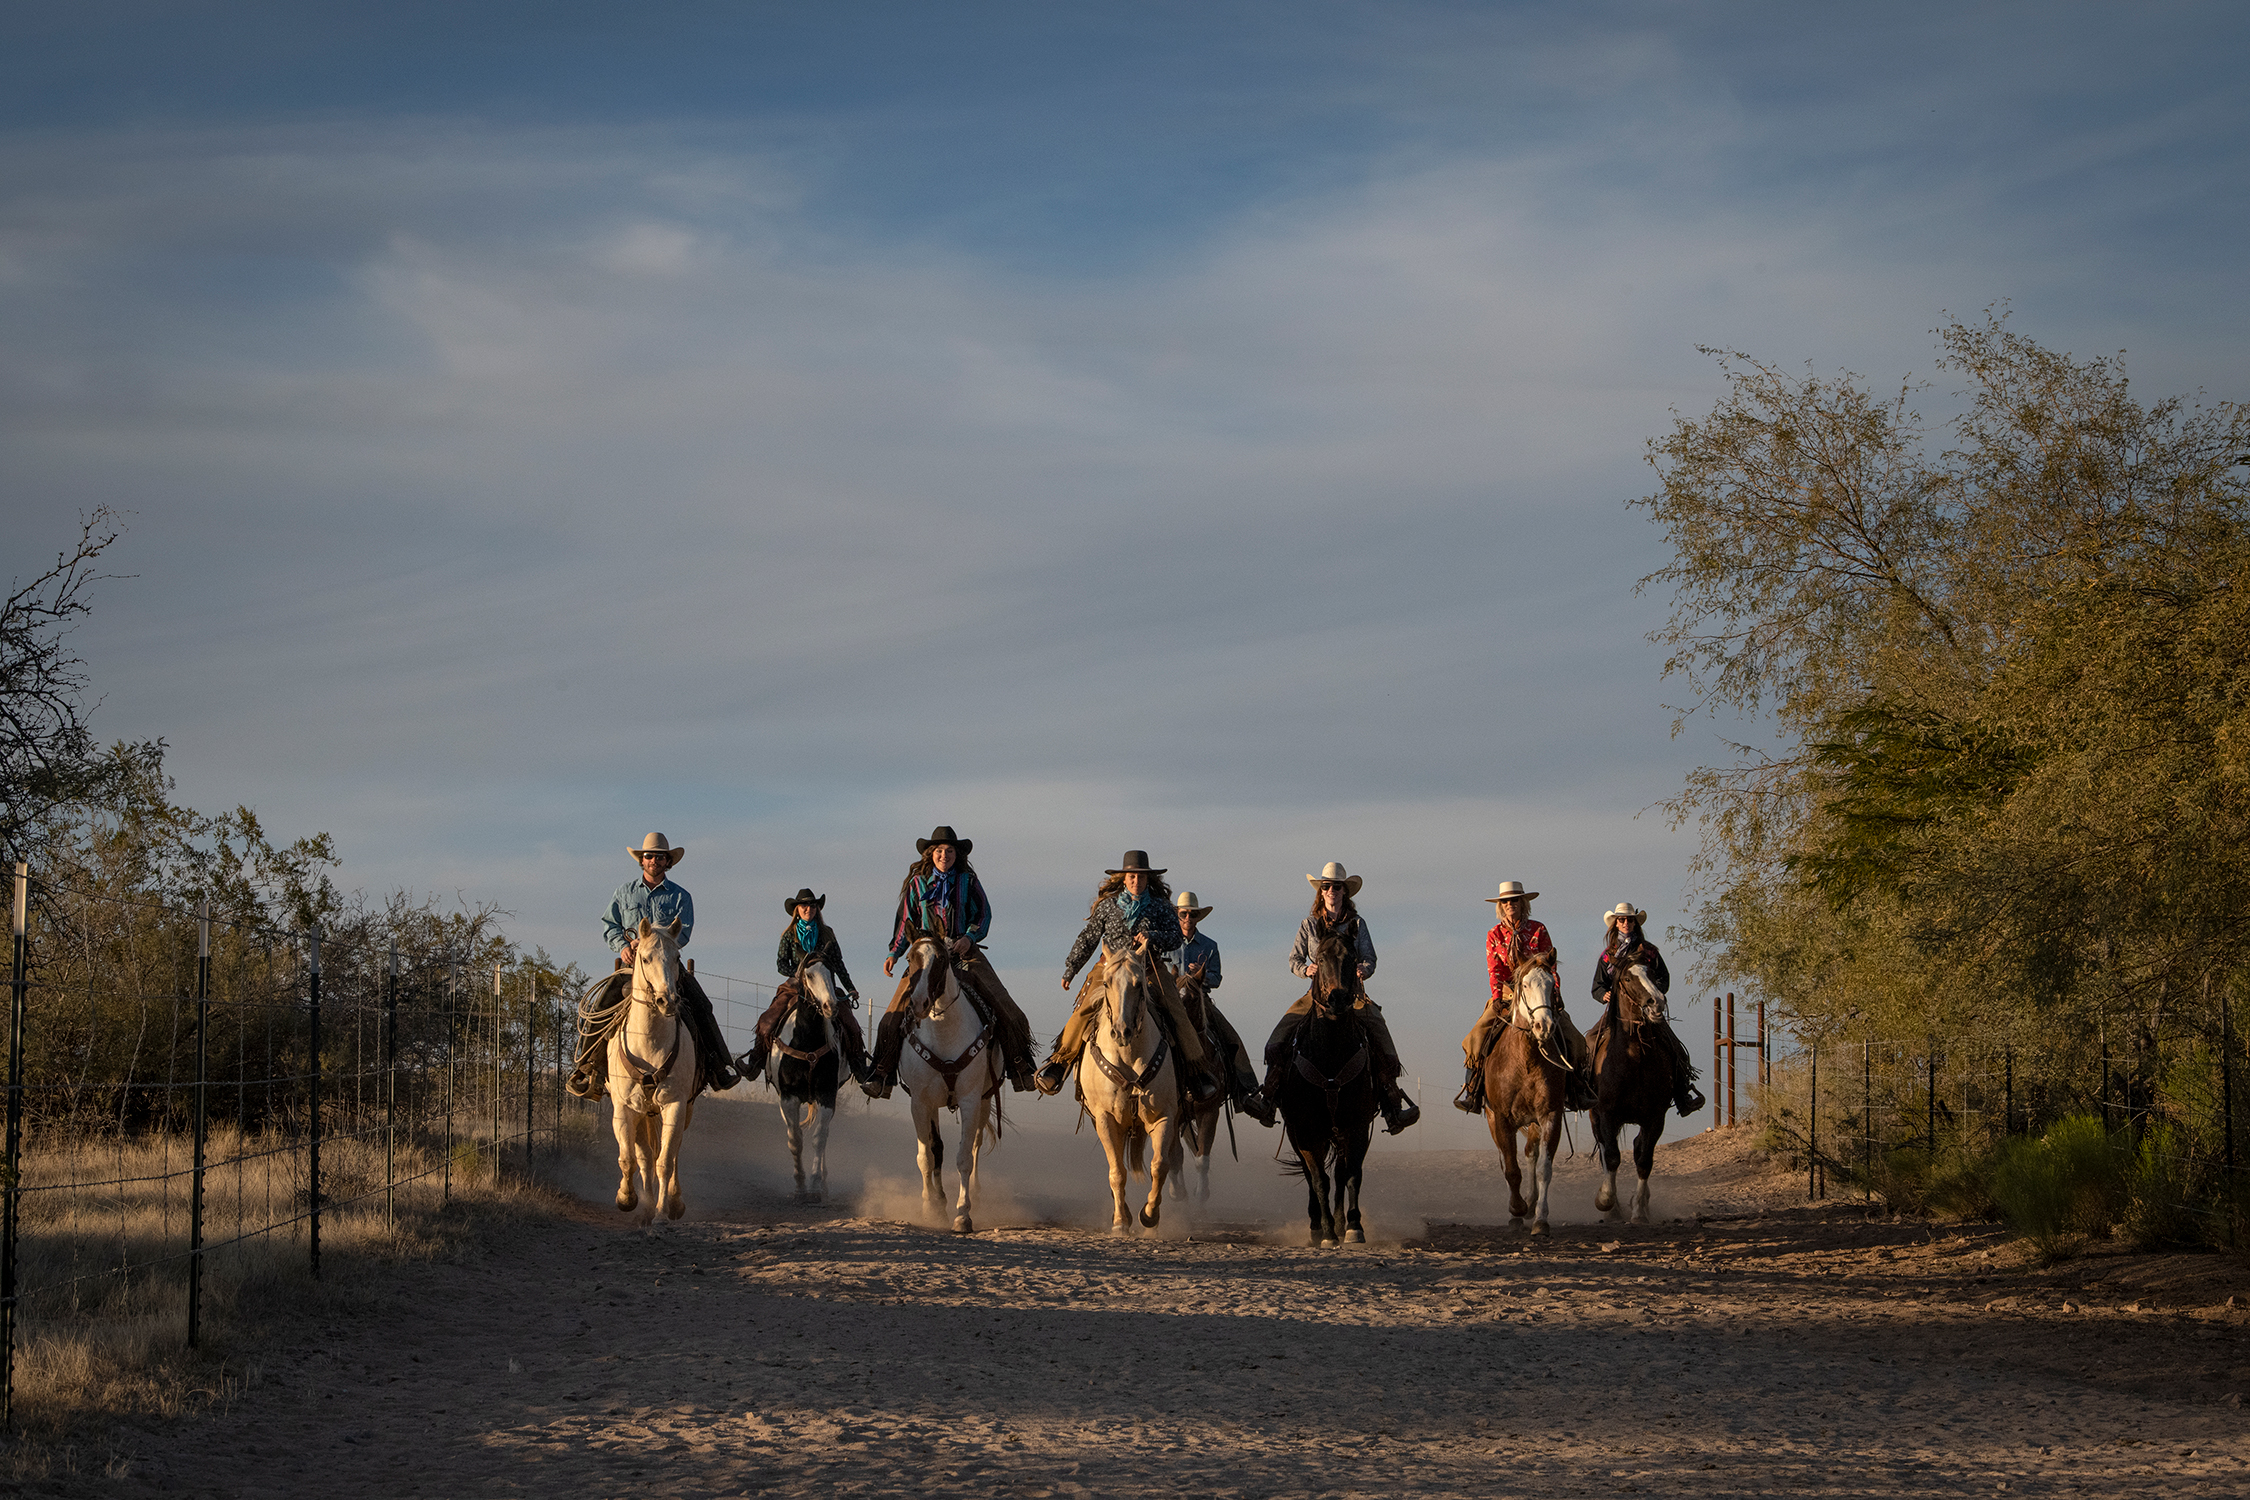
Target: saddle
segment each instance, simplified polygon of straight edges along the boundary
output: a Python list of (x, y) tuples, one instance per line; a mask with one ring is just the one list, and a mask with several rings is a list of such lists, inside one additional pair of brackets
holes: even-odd
[(1372, 1061), (1372, 1044), (1366, 1028), (1357, 1020), (1356, 1005), (1341, 1018), (1351, 1027), (1359, 1043), (1352, 1054), (1333, 1077), (1327, 1075), (1306, 1056), (1304, 1045), (1308, 1026), (1300, 1023), (1290, 1040), (1290, 1063), (1295, 1072), (1305, 1081), (1323, 1092), (1327, 1109), (1332, 1117), (1339, 1112), (1342, 1091), (1368, 1071)]

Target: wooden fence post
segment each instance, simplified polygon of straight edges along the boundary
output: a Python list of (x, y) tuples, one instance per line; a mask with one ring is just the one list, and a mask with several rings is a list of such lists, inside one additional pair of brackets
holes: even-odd
[(19, 1205), (23, 1080), (28, 977), (28, 862), (19, 860), (14, 867), (12, 968), (6, 1110), (4, 1207), (0, 1207), (0, 1431), (13, 1428), (13, 1359), (17, 1312), (17, 1234)]

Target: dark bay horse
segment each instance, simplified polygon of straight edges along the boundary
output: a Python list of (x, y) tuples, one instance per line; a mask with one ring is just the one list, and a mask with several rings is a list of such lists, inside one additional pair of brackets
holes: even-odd
[(1589, 1118), (1604, 1171), (1595, 1206), (1606, 1214), (1618, 1208), (1615, 1178), (1621, 1158), (1620, 1133), (1627, 1122), (1638, 1126), (1632, 1153), (1638, 1180), (1629, 1220), (1637, 1225), (1649, 1223), (1650, 1175), (1655, 1150), (1673, 1102), (1674, 1060), (1646, 1028), (1668, 1020), (1668, 1001), (1643, 965), (1617, 965), (1611, 1005), (1588, 1037), (1593, 1051), (1597, 1099)]
[(1280, 1077), (1279, 1112), (1298, 1161), (1293, 1168), (1307, 1179), (1310, 1243), (1317, 1246), (1365, 1242), (1359, 1204), (1364, 1163), (1378, 1106), (1372, 1070), (1374, 1059), (1368, 1035), (1355, 1016), (1356, 958), (1344, 938), (1324, 938), (1317, 953), (1310, 1012), (1296, 1032), (1290, 1058)]
[[(1510, 1004), (1505, 1025), (1483, 1059), (1485, 1113), (1493, 1139), (1503, 1154), (1512, 1221), (1520, 1225), (1527, 1213), (1532, 1214), (1531, 1234), (1542, 1237), (1550, 1232), (1549, 1213), (1554, 1152), (1561, 1138), (1568, 1072), (1558, 1018), (1561, 1007), (1551, 952), (1530, 957), (1518, 964), (1501, 997)], [(1517, 1143), (1518, 1131), (1526, 1134), (1533, 1159), (1533, 1202), (1525, 1203)]]

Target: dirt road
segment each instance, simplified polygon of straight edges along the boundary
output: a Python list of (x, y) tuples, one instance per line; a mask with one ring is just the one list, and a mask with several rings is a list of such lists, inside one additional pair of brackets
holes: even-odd
[[(489, 1242), (460, 1264), (402, 1267), (322, 1326), (277, 1330), (255, 1386), (225, 1412), (128, 1435), (94, 1487), (106, 1495), (358, 1496), (1053, 1495), (1888, 1495), (1918, 1489), (2104, 1495), (2250, 1492), (2250, 1349), (2239, 1260), (2112, 1257), (2031, 1271), (1998, 1233), (1777, 1211), (1800, 1192), (1707, 1136), (1665, 1148), (1660, 1208), (1765, 1215), (1633, 1230), (1564, 1223), (1545, 1245), (1508, 1230), (1493, 1165), (1482, 1154), (1379, 1151), (1369, 1173), (1377, 1243), (1326, 1252), (1300, 1247), (1299, 1189), (1272, 1176), (1270, 1135), (1215, 1174), (1212, 1210), (1172, 1214), (1165, 1236), (1116, 1240), (1074, 1226), (1099, 1210), (1099, 1154), (1088, 1139), (1014, 1134), (993, 1158), (979, 1234), (968, 1239), (902, 1222), (911, 1145), (894, 1121), (842, 1119), (833, 1157), (857, 1192), (828, 1211), (791, 1206), (772, 1112), (730, 1103), (704, 1110), (689, 1218), (644, 1238), (605, 1208)], [(1591, 1179), (1582, 1160), (1557, 1177), (1578, 1218), (1590, 1219)], [(606, 1180), (588, 1171), (579, 1186), (606, 1199)]]

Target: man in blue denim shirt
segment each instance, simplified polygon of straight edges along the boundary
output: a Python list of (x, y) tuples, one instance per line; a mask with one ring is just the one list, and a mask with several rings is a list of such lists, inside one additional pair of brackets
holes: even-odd
[[(640, 866), (641, 876), (617, 889), (603, 919), (605, 941), (617, 955), (617, 965), (603, 984), (597, 1009), (606, 1009), (621, 1000), (628, 985), (640, 920), (662, 927), (679, 922), (678, 943), (683, 949), (690, 940), (694, 919), (692, 896), (669, 879), (669, 869), (685, 857), (685, 846), (671, 846), (662, 832), (651, 832), (630, 854)], [(699, 1070), (708, 1086), (721, 1091), (740, 1081), (728, 1059), (728, 1051), (709, 998), (689, 968), (681, 970), (682, 1015), (695, 1039)], [(571, 1092), (589, 1100), (604, 1097), (607, 1055), (606, 1040), (597, 1036), (584, 1039), (568, 1086)]]
[(1210, 996), (1222, 981), (1220, 951), (1214, 940), (1201, 932), (1198, 924), (1215, 908), (1198, 905), (1196, 893), (1187, 890), (1175, 898), (1174, 904), (1182, 942), (1180, 948), (1164, 955), (1164, 961), (1181, 977), (1180, 996), (1192, 1019), (1208, 1033), (1215, 1045), (1215, 1061), (1238, 1111), (1269, 1127), (1274, 1121), (1272, 1106), (1266, 1103), (1238, 1033)]

